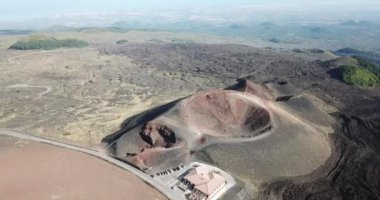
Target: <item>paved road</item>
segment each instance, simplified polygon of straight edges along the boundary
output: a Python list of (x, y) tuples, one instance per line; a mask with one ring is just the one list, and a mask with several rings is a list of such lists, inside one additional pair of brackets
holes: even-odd
[(23, 133), (22, 133), (7, 129), (0, 129), (0, 135), (4, 135), (9, 136), (16, 137), (21, 139), (44, 143), (64, 148), (84, 153), (99, 158), (115, 165), (132, 173), (158, 190), (170, 199), (177, 200), (185, 199), (184, 196), (180, 196), (173, 193), (170, 189), (166, 187), (156, 180), (152, 178), (148, 175), (133, 167), (132, 166), (113, 158), (109, 156), (103, 151), (99, 151), (88, 149), (73, 145), (67, 144), (52, 140), (42, 138)]

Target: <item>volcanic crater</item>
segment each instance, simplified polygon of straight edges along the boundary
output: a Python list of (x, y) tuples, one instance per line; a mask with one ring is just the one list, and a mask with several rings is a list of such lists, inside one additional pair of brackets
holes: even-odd
[(267, 108), (262, 103), (262, 105), (242, 95), (243, 93), (234, 91), (222, 90), (211, 90), (213, 91), (204, 92), (196, 95), (187, 102), (182, 104), (182, 116), (185, 122), (186, 123), (196, 127), (197, 130), (203, 135), (228, 138), (239, 137), (250, 137), (255, 136), (268, 130), (271, 128), (271, 118)]

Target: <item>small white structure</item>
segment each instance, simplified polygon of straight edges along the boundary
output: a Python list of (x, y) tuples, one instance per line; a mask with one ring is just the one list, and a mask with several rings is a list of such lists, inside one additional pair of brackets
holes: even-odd
[(218, 174), (214, 172), (207, 169), (206, 167), (202, 166), (198, 166), (190, 171), (183, 179), (182, 181), (190, 188), (195, 195), (201, 197), (200, 199), (210, 199), (221, 189), (227, 184), (225, 178)]

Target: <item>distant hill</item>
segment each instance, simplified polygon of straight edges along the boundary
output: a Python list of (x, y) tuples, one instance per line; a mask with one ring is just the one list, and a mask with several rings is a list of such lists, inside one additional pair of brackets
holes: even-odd
[(341, 25), (350, 26), (371, 26), (372, 24), (372, 23), (366, 20), (349, 20), (342, 22)]
[(56, 26), (52, 26), (46, 29), (45, 31), (48, 32), (61, 32), (70, 31), (74, 31), (75, 29), (75, 28), (67, 26), (61, 25), (54, 25)]
[(32, 30), (14, 30), (8, 29), (10, 30), (6, 29), (8, 30), (0, 30), (0, 35), (24, 35), (29, 34), (33, 32)]
[(352, 48), (344, 48), (336, 51), (333, 53), (339, 56), (357, 56), (371, 60), (375, 62), (380, 63), (380, 54), (376, 52), (367, 51), (363, 51), (358, 49)]
[(349, 57), (340, 57), (338, 58), (326, 61), (323, 64), (323, 66), (330, 68), (335, 68), (339, 67), (343, 65), (357, 65), (358, 63), (358, 62), (355, 58)]
[(75, 31), (80, 32), (90, 33), (105, 32), (114, 32), (123, 33), (129, 31), (127, 30), (122, 28), (114, 27), (106, 27), (102, 28), (96, 27), (83, 27), (81, 28), (76, 28)]
[(15, 43), (8, 48), (12, 49), (21, 50), (26, 50), (41, 49), (48, 50), (66, 47), (67, 48), (81, 48), (85, 47), (89, 45), (87, 42), (81, 40), (71, 39), (57, 39), (53, 37), (49, 36), (41, 35), (32, 35)]

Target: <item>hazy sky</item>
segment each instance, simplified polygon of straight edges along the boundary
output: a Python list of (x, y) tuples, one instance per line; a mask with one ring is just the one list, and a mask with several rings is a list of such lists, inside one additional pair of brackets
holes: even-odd
[(93, 12), (110, 12), (128, 10), (143, 10), (141, 11), (154, 10), (159, 11), (164, 9), (169, 10), (177, 10), (181, 9), (188, 10), (202, 8), (209, 8), (213, 7), (222, 8), (229, 8), (243, 6), (262, 6), (263, 9), (287, 8), (288, 10), (295, 9), (300, 10), (304, 9), (306, 10), (310, 9), (323, 11), (327, 8), (332, 12), (336, 10), (351, 12), (380, 11), (380, 0), (0, 0), (0, 20), (23, 19), (51, 15), (56, 15), (70, 13)]

